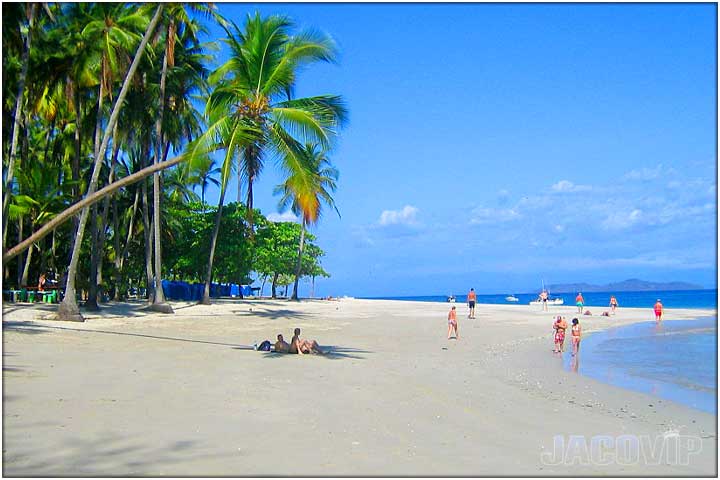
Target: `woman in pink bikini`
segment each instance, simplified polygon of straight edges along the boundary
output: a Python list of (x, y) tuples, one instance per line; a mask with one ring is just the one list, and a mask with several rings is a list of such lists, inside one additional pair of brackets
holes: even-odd
[(577, 318), (572, 318), (572, 326), (571, 330), (573, 351), (572, 356), (576, 356), (579, 350), (580, 343), (581, 339), (581, 327)]

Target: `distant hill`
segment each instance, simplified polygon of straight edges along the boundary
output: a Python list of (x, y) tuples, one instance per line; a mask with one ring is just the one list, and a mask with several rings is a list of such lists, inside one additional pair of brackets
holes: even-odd
[(546, 288), (552, 293), (594, 292), (610, 292), (633, 291), (663, 291), (686, 290), (699, 290), (705, 288), (699, 285), (683, 282), (650, 282), (637, 279), (629, 279), (619, 282), (611, 283), (604, 285), (594, 285), (585, 283), (565, 284), (558, 284), (550, 285)]

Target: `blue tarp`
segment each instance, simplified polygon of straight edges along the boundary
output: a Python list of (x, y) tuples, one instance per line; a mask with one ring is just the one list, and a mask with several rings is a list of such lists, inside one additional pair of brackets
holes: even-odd
[[(204, 289), (204, 284), (200, 283), (190, 284), (186, 282), (163, 280), (162, 285), (164, 294), (167, 299), (176, 300), (195, 301), (199, 301), (202, 297)], [(212, 283), (210, 289), (210, 296), (215, 298), (223, 296), (239, 297), (240, 292), (242, 291), (243, 296), (250, 296), (254, 293), (249, 285), (227, 284), (220, 284)]]

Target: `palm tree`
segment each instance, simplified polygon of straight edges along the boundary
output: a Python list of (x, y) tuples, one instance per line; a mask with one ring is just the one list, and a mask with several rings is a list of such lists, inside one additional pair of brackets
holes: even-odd
[[(216, 223), (217, 230), (227, 184), (234, 161), (238, 162), (237, 170), (247, 181), (247, 200), (248, 222), (252, 231), (253, 187), (267, 157), (274, 157), (285, 163), (296, 157), (301, 149), (299, 141), (309, 141), (328, 147), (337, 130), (345, 121), (347, 112), (340, 96), (329, 95), (292, 99), (291, 95), (299, 68), (319, 61), (332, 62), (335, 57), (335, 46), (330, 37), (315, 31), (304, 31), (291, 36), (292, 21), (282, 15), (263, 18), (258, 14), (247, 17), (243, 32), (234, 23), (225, 29), (228, 36), (225, 40), (231, 51), (230, 59), (211, 75), (210, 82), (215, 88), (208, 101), (206, 109), (210, 120), (206, 137), (215, 137), (226, 151), (221, 170), (221, 191)], [(211, 242), (203, 303), (209, 303), (209, 292), (217, 231)]]
[(197, 163), (193, 175), (196, 179), (196, 185), (200, 187), (201, 191), (201, 202), (203, 206), (203, 213), (206, 209), (205, 194), (208, 186), (212, 185), (219, 186), (220, 182), (215, 178), (218, 173), (220, 173), (220, 169), (216, 165), (216, 160), (206, 157)]
[(306, 144), (301, 151), (301, 155), (288, 160), (288, 176), (284, 183), (275, 188), (275, 193), (282, 195), (279, 204), (279, 210), (284, 210), (289, 206), (294, 213), (302, 218), (302, 225), (292, 298), (298, 300), (298, 286), (301, 270), (306, 226), (316, 224), (321, 215), (322, 202), (331, 207), (340, 215), (331, 195), (337, 188), (338, 171), (330, 163), (326, 155), (326, 151), (316, 145)]
[[(87, 199), (95, 193), (102, 163), (109, 142), (110, 134), (113, 130), (132, 79), (142, 57), (146, 46), (159, 20), (164, 5), (159, 4), (152, 19), (148, 25), (144, 35), (137, 50), (131, 65), (126, 75), (121, 89), (115, 102), (101, 142), (95, 156), (95, 161), (91, 178), (85, 197)], [(75, 299), (75, 278), (79, 256), (81, 242), (90, 209), (84, 209), (81, 214), (80, 219), (73, 246), (72, 255), (68, 272), (68, 277), (65, 296), (58, 310), (58, 318), (65, 320), (83, 321)], [(101, 80), (101, 93), (103, 89)]]

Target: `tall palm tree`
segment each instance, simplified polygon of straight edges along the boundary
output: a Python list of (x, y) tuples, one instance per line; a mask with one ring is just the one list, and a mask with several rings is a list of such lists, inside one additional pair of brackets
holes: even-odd
[[(99, 148), (96, 152), (95, 161), (91, 178), (86, 195), (86, 199), (92, 196), (96, 190), (101, 167), (109, 141), (110, 134), (113, 130), (132, 79), (143, 55), (146, 46), (159, 20), (164, 5), (159, 4), (152, 19), (149, 23), (128, 71), (124, 79), (122, 87), (115, 102)], [(81, 215), (73, 246), (72, 255), (68, 272), (68, 277), (65, 296), (58, 310), (58, 318), (66, 320), (83, 321), (78, 308), (75, 297), (75, 278), (79, 256), (80, 246), (89, 212), (89, 208), (84, 208)]]
[(317, 145), (306, 144), (301, 151), (301, 155), (288, 160), (288, 176), (284, 183), (275, 188), (275, 193), (282, 195), (279, 204), (279, 209), (284, 210), (289, 206), (292, 212), (301, 217), (301, 233), (298, 251), (292, 299), (298, 300), (298, 285), (301, 272), (303, 251), (306, 228), (310, 225), (316, 224), (321, 215), (322, 205), (324, 203), (333, 208), (340, 215), (331, 195), (337, 188), (338, 171), (329, 162), (326, 151)]
[[(257, 14), (247, 17), (243, 31), (233, 23), (225, 28), (227, 35), (225, 41), (231, 49), (230, 59), (210, 75), (210, 83), (215, 87), (206, 107), (210, 120), (206, 136), (216, 137), (226, 152), (221, 170), (221, 191), (216, 223), (217, 231), (229, 175), (236, 161), (238, 171), (247, 181), (247, 201), (248, 221), (252, 231), (253, 185), (261, 172), (265, 158), (272, 157), (286, 163), (299, 155), (301, 142), (309, 141), (327, 147), (346, 119), (347, 113), (341, 97), (333, 95), (325, 95), (295, 99), (291, 98), (299, 68), (318, 62), (332, 62), (335, 58), (335, 45), (331, 38), (324, 34), (310, 30), (291, 35), (293, 24), (287, 17), (279, 16), (262, 17)], [(213, 258), (217, 232), (213, 232), (203, 302), (208, 304)]]

